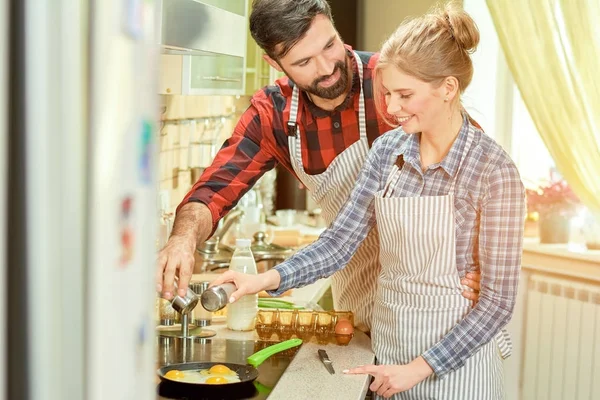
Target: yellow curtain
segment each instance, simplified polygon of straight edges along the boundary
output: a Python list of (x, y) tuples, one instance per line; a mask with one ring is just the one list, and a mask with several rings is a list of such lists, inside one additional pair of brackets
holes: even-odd
[(600, 0), (486, 0), (510, 69), (530, 114), (544, 142), (558, 169), (584, 204), (600, 217), (600, 55), (600, 32), (598, 25), (600, 18)]

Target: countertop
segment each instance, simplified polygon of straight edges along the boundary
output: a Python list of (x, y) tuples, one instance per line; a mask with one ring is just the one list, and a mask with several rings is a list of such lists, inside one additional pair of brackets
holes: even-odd
[[(341, 346), (331, 343), (324, 345), (318, 344), (315, 338), (303, 344), (269, 396), (269, 399), (280, 400), (333, 399), (354, 400), (361, 400), (365, 397), (370, 381), (370, 375), (346, 375), (341, 371), (361, 365), (373, 364), (375, 360), (370, 338), (359, 330), (355, 330), (355, 335), (348, 346)], [(300, 305), (316, 304), (330, 286), (330, 278), (325, 278), (305, 287), (292, 290), (291, 295), (282, 299), (290, 300)], [(227, 329), (222, 318), (208, 328), (214, 330), (219, 338), (238, 340), (258, 340), (258, 336), (255, 331), (247, 332), (237, 332)], [(328, 373), (318, 357), (317, 350), (322, 348), (326, 350), (332, 362), (336, 373), (332, 375)], [(192, 280), (212, 280), (217, 276), (213, 274), (200, 274), (193, 276)]]
[[(331, 400), (338, 399), (343, 400), (364, 399), (370, 382), (370, 375), (347, 375), (342, 373), (343, 370), (355, 367), (360, 365), (373, 364), (376, 359), (371, 348), (371, 341), (363, 332), (356, 330), (354, 337), (348, 346), (339, 346), (334, 344), (320, 345), (314, 339), (307, 343), (304, 343), (269, 396), (269, 400), (289, 400), (326, 399)], [(332, 361), (335, 372), (333, 375), (326, 371), (317, 354), (318, 349), (323, 349), (327, 351), (329, 357)]]
[[(370, 375), (348, 375), (341, 373), (345, 369), (353, 368), (360, 365), (373, 364), (375, 359), (371, 346), (370, 338), (361, 331), (356, 330), (355, 335), (348, 346), (341, 346), (331, 343), (324, 345), (317, 344), (315, 337), (309, 342), (303, 343), (300, 348), (269, 396), (269, 400), (294, 400), (319, 399), (361, 400), (365, 398), (370, 380)], [(235, 332), (227, 329), (224, 322), (218, 322), (206, 328), (216, 331), (218, 337), (223, 339), (244, 340), (259, 340), (255, 331), (245, 332)], [(317, 354), (318, 349), (325, 349), (333, 363), (335, 374), (330, 374), (322, 364)]]

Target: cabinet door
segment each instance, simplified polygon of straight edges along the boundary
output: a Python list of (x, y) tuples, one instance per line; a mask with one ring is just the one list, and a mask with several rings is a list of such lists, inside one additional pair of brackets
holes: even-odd
[(234, 13), (239, 15), (246, 16), (246, 0), (200, 0), (199, 2), (217, 7), (224, 10)]
[(244, 93), (245, 81), (244, 71), (245, 69), (245, 58), (219, 54), (211, 54), (213, 55), (184, 56), (183, 65), (183, 95), (239, 95)]
[[(246, 70), (245, 95), (251, 96), (257, 91), (268, 85), (273, 84), (275, 80), (285, 75), (279, 72), (270, 66), (263, 58), (264, 52), (256, 43), (252, 37), (248, 26), (247, 37)], [(247, 15), (250, 16), (252, 6), (252, 2), (248, 2), (248, 10)]]

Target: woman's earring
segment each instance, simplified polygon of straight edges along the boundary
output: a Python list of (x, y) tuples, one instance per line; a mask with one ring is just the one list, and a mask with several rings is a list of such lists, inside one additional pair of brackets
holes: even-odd
[(447, 96), (444, 100), (444, 102), (448, 102), (448, 98)]

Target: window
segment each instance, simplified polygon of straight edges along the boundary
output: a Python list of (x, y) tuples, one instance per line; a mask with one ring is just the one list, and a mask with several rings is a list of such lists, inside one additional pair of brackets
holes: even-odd
[(541, 138), (522, 98), (516, 84), (513, 84), (512, 128), (510, 134), (512, 153), (511, 155), (518, 167), (523, 181), (526, 186), (535, 185), (542, 180), (546, 180), (550, 178), (550, 174), (554, 167), (554, 163)]
[(477, 0), (464, 0), (464, 8), (474, 19), (480, 31), (480, 42), (476, 52), (472, 56), (474, 67), (474, 74), (471, 84), (463, 96), (463, 104), (472, 117), (480, 123), (485, 131), (507, 150), (517, 165), (526, 186), (533, 186), (541, 181), (550, 178), (550, 171), (554, 169), (554, 164), (532, 120), (513, 79), (504, 58), (494, 24), (485, 1)]

